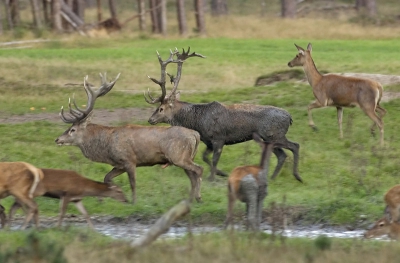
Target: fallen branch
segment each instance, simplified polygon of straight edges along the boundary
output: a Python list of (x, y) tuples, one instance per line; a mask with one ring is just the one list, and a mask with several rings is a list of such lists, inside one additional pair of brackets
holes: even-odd
[(130, 244), (133, 248), (137, 248), (144, 247), (148, 245), (154, 241), (162, 234), (168, 231), (173, 222), (190, 212), (190, 203), (186, 200), (184, 200), (179, 203), (173, 207), (167, 212), (159, 219), (157, 221), (149, 230), (145, 235)]

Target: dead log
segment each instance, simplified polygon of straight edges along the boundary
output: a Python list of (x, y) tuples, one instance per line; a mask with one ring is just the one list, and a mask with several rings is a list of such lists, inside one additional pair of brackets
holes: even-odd
[(176, 220), (190, 212), (190, 204), (188, 200), (184, 200), (179, 203), (173, 207), (159, 219), (157, 221), (149, 230), (145, 235), (133, 242), (132, 242), (131, 246), (134, 248), (139, 248), (144, 247), (150, 244), (158, 238), (162, 234), (168, 231), (170, 227)]

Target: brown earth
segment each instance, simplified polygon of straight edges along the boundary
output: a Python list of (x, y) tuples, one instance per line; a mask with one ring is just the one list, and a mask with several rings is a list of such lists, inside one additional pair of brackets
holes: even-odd
[[(92, 120), (95, 123), (106, 125), (124, 123), (146, 122), (153, 112), (155, 107), (150, 108), (128, 108), (108, 110), (100, 109), (95, 110)], [(15, 124), (34, 121), (38, 121), (61, 122), (58, 113), (29, 113), (21, 115), (11, 115), (3, 113), (0, 113), (0, 123)], [(357, 73), (344, 73), (341, 75), (373, 79), (379, 82), (384, 86), (400, 84), (400, 76), (394, 75), (371, 74)], [(382, 102), (387, 102), (387, 101), (400, 98), (400, 92), (395, 92), (387, 91), (383, 93)], [(285, 80), (297, 77), (288, 71), (288, 77), (282, 77), (283, 73), (279, 73), (279, 77), (272, 75), (270, 75), (273, 80), (266, 83), (270, 84), (277, 81)], [(304, 79), (300, 79), (300, 81), (307, 81)]]

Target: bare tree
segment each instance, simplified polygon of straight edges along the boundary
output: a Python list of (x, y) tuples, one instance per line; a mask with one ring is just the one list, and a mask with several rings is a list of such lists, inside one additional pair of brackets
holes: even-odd
[(111, 17), (114, 19), (118, 18), (117, 17), (116, 7), (115, 2), (114, 0), (109, 0), (109, 6)]
[(179, 29), (180, 34), (183, 35), (187, 34), (187, 25), (185, 8), (184, 4), (184, 0), (178, 0), (176, 1), (177, 9), (177, 14)]
[(61, 1), (63, 0), (52, 0), (52, 4), (51, 8), (52, 13), (51, 18), (52, 16), (52, 27), (54, 31), (60, 32), (62, 31), (61, 12)]
[(377, 12), (377, 9), (376, 0), (356, 0), (355, 6), (356, 4), (356, 10), (360, 12), (361, 12), (364, 10), (366, 10), (368, 14), (368, 15), (372, 16), (376, 16)]
[[(0, 8), (0, 35), (4, 34), (3, 33), (3, 22), (1, 10)], [(0, 210), (0, 214), (1, 216), (1, 212)]]
[(228, 11), (227, 0), (211, 0), (211, 14), (214, 16), (227, 15), (228, 13)]
[(145, 1), (143, 0), (137, 0), (138, 7), (139, 25), (139, 30), (142, 31), (146, 30), (146, 21), (145, 12), (146, 14), (145, 7)]
[(50, 24), (49, 9), (48, 1), (46, 0), (42, 0), (43, 13), (44, 21), (45, 24), (48, 25)]
[(204, 7), (203, 0), (195, 0), (194, 3), (195, 14), (196, 22), (196, 26), (198, 33), (202, 35), (206, 33), (205, 23), (204, 12)]
[(296, 0), (281, 0), (281, 16), (284, 18), (295, 18), (296, 14)]
[(73, 4), (72, 8), (74, 13), (83, 21), (84, 21), (85, 2), (84, 0), (73, 0)]
[(13, 22), (13, 26), (15, 26), (19, 25), (20, 21), (19, 4), (19, 0), (8, 0), (8, 4), (10, 9), (12, 24)]
[(101, 0), (97, 0), (97, 18), (98, 22), (101, 22), (102, 20), (102, 11), (101, 4)]
[(155, 33), (160, 33), (160, 28), (158, 12), (158, 0), (149, 0), (150, 11), (152, 24), (152, 32)]
[(11, 11), (10, 4), (10, 0), (4, 0), (5, 4), (6, 17), (7, 17), (8, 28), (11, 30), (13, 29), (13, 25), (15, 25), (13, 23)]

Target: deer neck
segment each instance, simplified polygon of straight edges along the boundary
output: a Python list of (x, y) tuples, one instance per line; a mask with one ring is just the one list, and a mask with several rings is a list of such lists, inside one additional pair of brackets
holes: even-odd
[(172, 126), (180, 126), (185, 127), (190, 129), (194, 129), (197, 125), (198, 120), (201, 119), (201, 115), (199, 114), (197, 109), (196, 104), (193, 104), (185, 102), (179, 102), (179, 107), (175, 107), (175, 112), (169, 122)]
[(319, 82), (322, 78), (322, 76), (317, 69), (311, 55), (306, 57), (306, 60), (303, 66), (304, 71), (307, 77), (307, 79), (310, 85), (314, 88)]
[(103, 158), (108, 155), (110, 138), (110, 133), (113, 129), (113, 127), (102, 126), (102, 125), (91, 124), (87, 126), (86, 131), (80, 144), (78, 145), (82, 152), (85, 157), (93, 161), (99, 162), (103, 162), (108, 163), (108, 161)]

